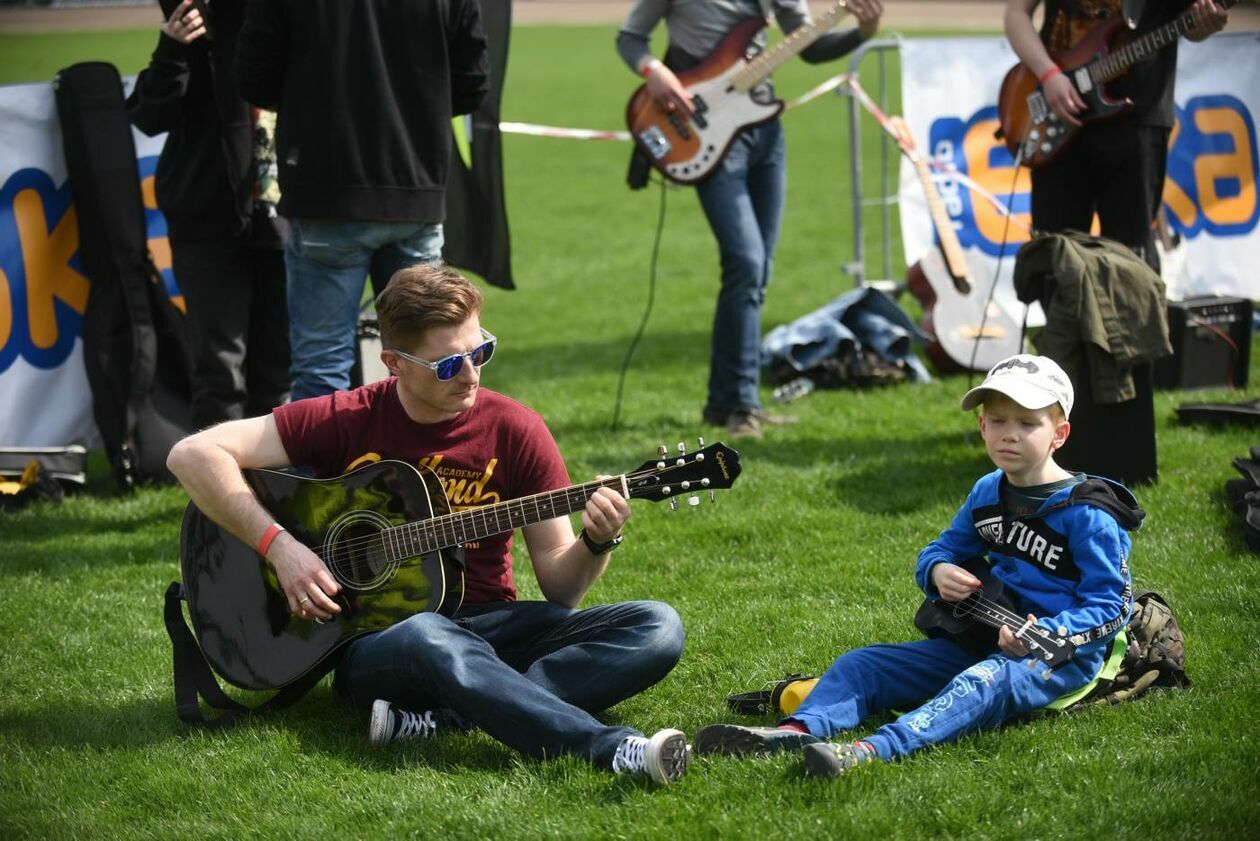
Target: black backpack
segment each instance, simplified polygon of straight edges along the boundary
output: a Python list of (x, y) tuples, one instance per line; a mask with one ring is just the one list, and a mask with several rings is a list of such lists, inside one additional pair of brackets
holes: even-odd
[(191, 430), (191, 358), (184, 316), (172, 302), (147, 249), (147, 233), (134, 144), (118, 71), (105, 62), (84, 62), (59, 71), (53, 83), (70, 183), (79, 225), (81, 264), (90, 284), (83, 329), (85, 367), (92, 396), (94, 418), (119, 485), (126, 488), (145, 480), (172, 481), (164, 463), (172, 445)]

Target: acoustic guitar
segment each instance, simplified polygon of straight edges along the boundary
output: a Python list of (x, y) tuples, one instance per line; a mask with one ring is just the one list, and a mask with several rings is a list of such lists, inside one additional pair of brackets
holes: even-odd
[(973, 286), (969, 261), (931, 175), (928, 163), (918, 152), (914, 136), (903, 118), (888, 117), (888, 128), (905, 156), (911, 161), (926, 199), (930, 215), (939, 240), (939, 250), (930, 251), (907, 271), (907, 287), (923, 307), (921, 327), (927, 338), (925, 350), (934, 367), (943, 372), (962, 370), (987, 371), (1000, 361), (1019, 352), (1020, 330), (1018, 323), (999, 305)]
[(705, 178), (720, 164), (737, 135), (746, 128), (770, 121), (784, 109), (784, 101), (763, 94), (760, 86), (779, 67), (831, 29), (848, 10), (841, 0), (812, 23), (800, 27), (774, 46), (751, 59), (748, 54), (753, 39), (766, 23), (765, 18), (749, 18), (734, 26), (702, 63), (690, 70), (677, 73), (680, 82), (692, 96), (694, 114), (664, 108), (648, 93), (646, 85), (639, 85), (626, 106), (626, 122), (634, 141), (650, 163), (666, 177), (677, 183), (693, 184)]
[[(1111, 119), (1133, 108), (1131, 99), (1112, 100), (1105, 91), (1105, 84), (1125, 74), (1133, 64), (1176, 42), (1181, 35), (1194, 28), (1195, 20), (1191, 11), (1113, 51), (1112, 47), (1127, 30), (1122, 16), (1117, 11), (1096, 24), (1070, 49), (1052, 57), (1085, 101), (1087, 109), (1075, 117), (1083, 124)], [(1008, 71), (1001, 85), (998, 104), (1000, 135), (1011, 155), (1030, 168), (1037, 168), (1057, 157), (1077, 133), (1078, 127), (1061, 120), (1049, 106), (1035, 75), (1021, 61)], [(1217, 5), (1227, 10), (1240, 0), (1215, 0)]]
[(272, 569), (258, 553), (205, 516), (193, 503), (187, 506), (181, 529), (181, 570), (192, 626), (208, 663), (223, 679), (246, 690), (278, 689), (327, 664), (339, 647), (364, 634), (382, 630), (420, 611), (452, 616), (464, 598), (462, 544), (582, 510), (599, 487), (613, 488), (629, 499), (672, 500), (682, 496), (697, 505), (699, 492), (730, 488), (741, 471), (738, 453), (718, 442), (691, 453), (659, 457), (626, 474), (500, 503), (451, 512), (439, 479), (434, 472), (398, 461), (380, 461), (331, 480), (315, 480), (269, 470), (244, 470), (244, 477), (263, 505), (289, 533), (320, 556), (342, 588), (336, 599), (342, 611), (323, 624), (293, 617)]
[(915, 626), (928, 637), (953, 639), (979, 656), (997, 650), (997, 630), (1005, 626), (1026, 646), (1030, 653), (1053, 669), (1070, 662), (1077, 646), (1066, 637), (1055, 633), (1016, 613), (1014, 600), (1005, 592), (1000, 581), (992, 575), (988, 562), (982, 558), (975, 558), (958, 564), (981, 581), (983, 587), (957, 603), (926, 599), (917, 611), (914, 621)]

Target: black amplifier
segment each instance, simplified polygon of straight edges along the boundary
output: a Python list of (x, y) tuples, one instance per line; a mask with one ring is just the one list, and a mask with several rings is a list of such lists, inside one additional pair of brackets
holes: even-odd
[(1220, 296), (1204, 296), (1167, 302), (1170, 338), (1175, 355), (1157, 361), (1153, 367), (1156, 388), (1166, 389), (1245, 388), (1248, 381), (1252, 328), (1253, 302), (1243, 298)]

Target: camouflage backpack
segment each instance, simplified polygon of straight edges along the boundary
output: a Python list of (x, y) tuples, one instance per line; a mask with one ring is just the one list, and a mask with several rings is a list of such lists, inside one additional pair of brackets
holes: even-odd
[[(1185, 656), (1183, 635), (1176, 618), (1164, 598), (1152, 591), (1140, 591), (1135, 595), (1133, 612), (1127, 627), (1127, 646), (1121, 657), (1117, 651), (1108, 660), (1098, 681), (1084, 697), (1071, 704), (1069, 708), (1101, 703), (1115, 704), (1138, 697), (1152, 687), (1189, 687), (1191, 682), (1184, 669)], [(1118, 671), (1115, 663), (1118, 658)]]

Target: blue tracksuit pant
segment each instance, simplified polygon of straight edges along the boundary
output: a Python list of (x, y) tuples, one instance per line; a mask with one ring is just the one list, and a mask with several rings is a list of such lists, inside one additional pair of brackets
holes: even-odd
[(1101, 670), (1110, 642), (1102, 641), (1080, 647), (1072, 661), (1053, 671), (1031, 659), (1016, 660), (998, 651), (980, 658), (948, 639), (927, 639), (903, 643), (873, 645), (842, 654), (789, 719), (800, 722), (815, 736), (826, 738), (855, 727), (875, 712), (900, 709), (912, 709), (866, 738), (882, 760), (904, 756), (925, 746), (951, 741), (967, 733), (994, 728), (1014, 716), (1040, 709), (1059, 697), (1089, 684)]

